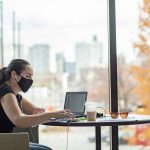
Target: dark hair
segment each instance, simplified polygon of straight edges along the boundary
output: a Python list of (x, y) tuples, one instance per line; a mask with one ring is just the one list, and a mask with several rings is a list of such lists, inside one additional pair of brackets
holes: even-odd
[(9, 64), (7, 67), (2, 67), (4, 68), (0, 69), (0, 85), (4, 84), (5, 82), (6, 81), (10, 79), (11, 77), (11, 73), (12, 71), (16, 71), (16, 72), (19, 76), (24, 69), (25, 69), (26, 65), (30, 65), (31, 64), (27, 61), (22, 59), (13, 59)]

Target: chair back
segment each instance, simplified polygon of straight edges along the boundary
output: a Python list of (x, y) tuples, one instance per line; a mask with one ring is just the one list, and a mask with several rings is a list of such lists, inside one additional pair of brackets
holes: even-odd
[(0, 150), (29, 150), (29, 138), (28, 133), (0, 133)]

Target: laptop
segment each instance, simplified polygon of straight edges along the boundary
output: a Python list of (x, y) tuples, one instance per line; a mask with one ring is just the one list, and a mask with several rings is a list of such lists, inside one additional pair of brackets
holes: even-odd
[[(85, 117), (85, 103), (87, 99), (87, 94), (89, 94), (85, 91), (83, 92), (66, 92), (64, 107), (64, 109), (68, 109), (72, 112), (71, 113), (76, 117), (74, 118)], [(57, 121), (68, 121), (71, 119), (69, 118), (60, 118), (62, 119), (57, 119)]]
[(68, 109), (72, 111), (70, 112), (76, 117), (81, 117), (85, 116), (85, 103), (87, 99), (87, 92), (66, 92), (65, 102), (64, 105), (64, 109)]

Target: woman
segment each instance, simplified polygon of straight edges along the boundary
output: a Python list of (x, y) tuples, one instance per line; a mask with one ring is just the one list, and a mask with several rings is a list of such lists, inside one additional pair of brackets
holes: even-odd
[[(44, 112), (44, 109), (40, 108), (38, 108), (17, 92), (24, 91), (22, 92), (27, 92), (28, 90), (31, 86), (33, 82), (32, 78), (33, 74), (33, 71), (30, 65), (26, 60), (20, 59), (15, 59), (13, 60), (12, 60), (8, 66), (9, 67), (2, 68), (0, 71), (0, 133), (8, 133), (13, 131), (13, 127), (22, 127), (22, 128), (35, 126), (39, 124), (41, 124), (49, 119), (54, 118), (71, 118), (74, 116), (68, 111), (70, 110), (66, 110), (51, 112)], [(39, 144), (31, 143), (29, 144), (30, 150), (49, 150), (51, 149), (47, 147)]]

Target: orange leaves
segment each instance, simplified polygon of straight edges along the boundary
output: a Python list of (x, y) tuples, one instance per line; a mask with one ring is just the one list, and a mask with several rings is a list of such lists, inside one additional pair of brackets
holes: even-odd
[(144, 2), (146, 5), (150, 3), (150, 0), (144, 0)]
[(133, 73), (134, 76), (136, 80), (137, 81), (136, 86), (133, 91), (135, 94), (139, 96), (141, 101), (146, 105), (149, 105), (150, 101), (150, 67), (143, 67), (133, 66), (130, 68), (130, 72)]
[(133, 43), (133, 49), (134, 47), (137, 51), (137, 59), (135, 63), (136, 65), (131, 66), (129, 71), (133, 76), (133, 81), (135, 78), (135, 86), (133, 90), (133, 91), (137, 97), (138, 96), (141, 101), (143, 105), (150, 108), (150, 39), (150, 33), (149, 35), (150, 27), (150, 0), (143, 0), (143, 3), (140, 8), (139, 25), (139, 31), (140, 29), (139, 38), (138, 36), (139, 40), (140, 41)]
[(144, 0), (144, 8), (143, 8), (145, 12), (149, 13), (150, 15), (150, 0)]
[(145, 60), (148, 61), (150, 60), (150, 49), (149, 40), (149, 36), (147, 36), (143, 33), (139, 34), (139, 41), (134, 43), (133, 44), (133, 48), (139, 49), (138, 50), (138, 56), (144, 57)]

